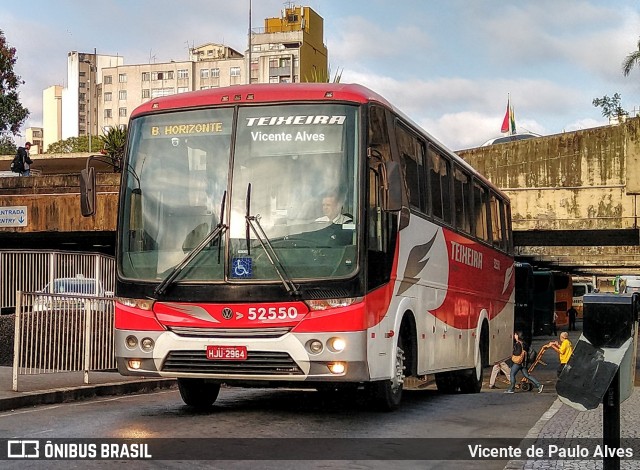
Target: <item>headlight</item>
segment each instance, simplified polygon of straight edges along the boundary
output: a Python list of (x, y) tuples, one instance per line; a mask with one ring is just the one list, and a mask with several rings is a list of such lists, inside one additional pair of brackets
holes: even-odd
[(321, 300), (307, 300), (306, 302), (309, 307), (310, 311), (320, 311), (329, 309), (334, 308), (346, 307), (362, 301), (364, 297), (353, 297), (351, 298), (323, 299)]
[(137, 308), (144, 310), (151, 311), (153, 307), (154, 301), (149, 299), (138, 299), (118, 297), (115, 298), (116, 302), (128, 307)]
[(345, 349), (346, 345), (346, 341), (342, 338), (336, 337), (334, 337), (329, 339), (327, 343), (329, 348), (329, 349), (335, 352), (341, 352)]

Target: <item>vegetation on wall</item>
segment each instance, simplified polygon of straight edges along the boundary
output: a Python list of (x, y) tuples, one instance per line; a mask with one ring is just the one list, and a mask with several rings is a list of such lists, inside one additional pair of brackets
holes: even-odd
[(19, 133), (20, 128), (29, 115), (29, 110), (21, 105), (19, 98), (18, 87), (24, 83), (20, 76), (16, 75), (13, 69), (17, 59), (16, 54), (16, 49), (9, 46), (2, 30), (0, 30), (0, 133), (4, 134), (9, 133), (15, 135)]

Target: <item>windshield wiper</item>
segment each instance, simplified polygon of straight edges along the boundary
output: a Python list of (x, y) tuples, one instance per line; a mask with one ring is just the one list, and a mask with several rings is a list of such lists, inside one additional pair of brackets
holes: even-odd
[(288, 293), (296, 297), (300, 296), (300, 291), (287, 273), (285, 268), (276, 253), (269, 239), (260, 223), (260, 215), (253, 216), (250, 209), (251, 191), (251, 183), (249, 182), (247, 190), (245, 220), (246, 218), (246, 237), (247, 249), (250, 249), (249, 229), (251, 229), (260, 243), (269, 261), (273, 266), (285, 289)]
[(194, 260), (196, 256), (202, 252), (211, 242), (219, 237), (221, 238), (224, 233), (229, 227), (223, 223), (224, 217), (224, 212), (226, 196), (227, 193), (225, 189), (222, 198), (220, 214), (220, 221), (213, 230), (209, 232), (205, 238), (186, 256), (178, 263), (159, 285), (155, 288), (154, 293), (157, 295), (163, 295), (181, 272)]

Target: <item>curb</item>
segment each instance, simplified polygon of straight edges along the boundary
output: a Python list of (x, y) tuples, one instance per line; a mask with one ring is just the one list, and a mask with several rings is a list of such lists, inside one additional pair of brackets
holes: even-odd
[(105, 384), (88, 385), (79, 387), (55, 389), (51, 390), (31, 392), (22, 392), (20, 396), (4, 398), (0, 400), (0, 411), (8, 411), (26, 407), (49, 404), (55, 404), (88, 399), (104, 396), (109, 396), (151, 392), (163, 389), (169, 389), (177, 387), (177, 383), (176, 379), (146, 379), (148, 380)]

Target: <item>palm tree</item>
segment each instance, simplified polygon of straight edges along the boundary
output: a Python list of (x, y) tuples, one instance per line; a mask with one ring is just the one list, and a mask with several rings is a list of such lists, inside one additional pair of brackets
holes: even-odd
[(628, 76), (635, 65), (640, 65), (640, 39), (637, 45), (637, 50), (627, 55), (623, 62), (623, 72), (624, 76)]
[(116, 126), (110, 128), (106, 134), (99, 136), (103, 144), (103, 148), (102, 153), (106, 154), (110, 159), (113, 166), (114, 172), (120, 172), (122, 168), (122, 162), (124, 155), (124, 150), (127, 138), (127, 129), (126, 124), (120, 127)]

